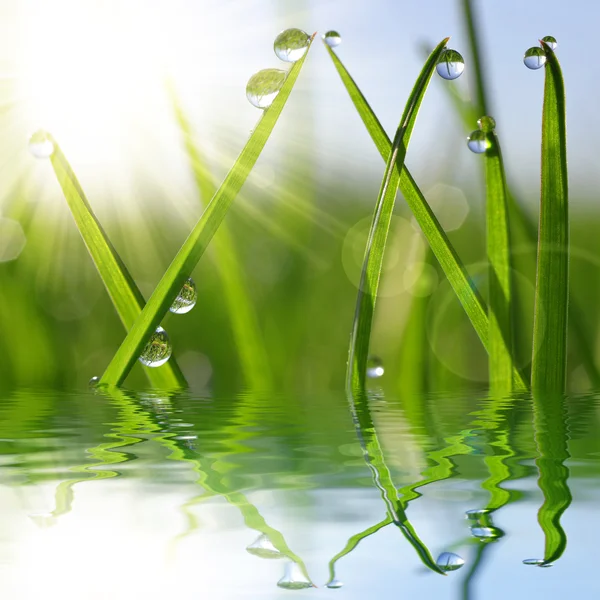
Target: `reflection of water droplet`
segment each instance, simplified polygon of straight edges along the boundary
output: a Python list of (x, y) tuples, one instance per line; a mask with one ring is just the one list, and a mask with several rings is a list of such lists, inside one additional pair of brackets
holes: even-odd
[(100, 380), (100, 377), (96, 376), (94, 376), (88, 381), (90, 382), (88, 384), (91, 389), (96, 388)]
[(173, 313), (178, 314), (185, 314), (193, 309), (197, 300), (197, 290), (194, 281), (190, 278), (188, 278), (169, 310)]
[(323, 39), (329, 47), (335, 47), (342, 43), (342, 39), (338, 32), (334, 30), (330, 30), (323, 35)]
[(477, 131), (473, 131), (467, 139), (467, 144), (469, 149), (473, 152), (477, 154), (485, 153), (489, 145), (486, 132), (479, 130), (475, 130)]
[(38, 130), (30, 137), (28, 145), (29, 151), (34, 157), (42, 159), (44, 158), (48, 158), (54, 153), (54, 144), (46, 131)]
[(525, 66), (532, 70), (536, 70), (542, 67), (546, 62), (546, 56), (542, 48), (538, 47), (532, 47), (526, 51), (523, 59)]
[(554, 51), (556, 48), (558, 44), (556, 38), (552, 36), (546, 36), (542, 38), (543, 42)]
[(281, 32), (276, 38), (274, 42), (274, 51), (278, 58), (287, 62), (295, 62), (304, 56), (308, 48), (310, 37), (306, 32), (296, 28), (292, 28)]
[(489, 509), (474, 509), (465, 512), (465, 517), (470, 520), (474, 520), (478, 521), (484, 518), (486, 518), (489, 513)]
[(537, 567), (547, 568), (553, 566), (552, 563), (546, 563), (544, 559), (526, 559), (522, 561), (524, 565), (539, 566)]
[(471, 533), (473, 537), (477, 538), (482, 542), (489, 542), (494, 541), (503, 536), (503, 532), (499, 529), (495, 527), (488, 527), (486, 526), (482, 527), (476, 526), (471, 528)]
[(285, 571), (284, 575), (277, 583), (278, 587), (294, 590), (315, 587), (306, 577), (297, 563), (293, 562), (288, 562), (285, 566)]
[(262, 558), (273, 559), (277, 559), (284, 558), (284, 556), (273, 544), (266, 534), (261, 534), (255, 541), (246, 548), (249, 553)]
[(489, 116), (482, 116), (477, 122), (478, 127), (484, 132), (489, 133), (493, 131), (496, 127), (496, 123), (494, 118)]
[(266, 109), (271, 105), (284, 83), (287, 75), (285, 71), (274, 69), (264, 69), (253, 75), (248, 82), (246, 89), (246, 94), (249, 101), (253, 106), (262, 109)]
[(166, 363), (170, 357), (172, 352), (171, 344), (168, 335), (164, 329), (159, 326), (151, 337), (141, 354), (139, 358), (140, 362), (146, 366), (151, 367), (158, 367)]
[(448, 572), (457, 570), (464, 566), (465, 562), (463, 558), (458, 555), (454, 553), (448, 552), (444, 552), (439, 555), (436, 561), (437, 566), (444, 571)]
[(366, 373), (368, 378), (378, 378), (384, 375), (384, 369), (382, 361), (377, 357), (373, 356), (369, 358), (367, 364), (367, 371)]
[(337, 579), (333, 579), (327, 583), (326, 587), (330, 589), (338, 589), (342, 587), (343, 587), (343, 582)]
[(447, 80), (453, 80), (459, 77), (464, 72), (465, 65), (463, 57), (456, 50), (446, 49), (441, 55), (436, 66), (437, 73), (443, 78)]
[(480, 509), (476, 510), (470, 510), (465, 513), (466, 518), (472, 523), (470, 527), (471, 534), (482, 542), (489, 542), (494, 541), (504, 536), (504, 532), (500, 529), (494, 526), (491, 512), (487, 509)]

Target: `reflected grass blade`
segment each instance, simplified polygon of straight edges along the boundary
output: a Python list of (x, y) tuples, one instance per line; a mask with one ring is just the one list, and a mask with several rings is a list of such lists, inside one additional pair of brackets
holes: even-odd
[[(109, 239), (93, 211), (71, 167), (58, 144), (53, 138), (54, 151), (50, 159), (53, 168), (79, 231), (123, 325), (127, 331), (131, 328), (142, 311), (145, 301), (128, 270)], [(166, 389), (183, 388), (187, 384), (173, 356), (165, 365), (157, 368), (144, 367), (150, 383), (157, 388)]]
[(399, 174), (403, 166), (409, 142), (420, 106), (437, 63), (445, 49), (448, 38), (441, 41), (430, 55), (425, 64), (409, 97), (393, 142), (387, 163), (383, 180), (377, 201), (366, 247), (357, 299), (349, 352), (347, 376), (347, 390), (359, 391), (364, 389), (371, 331), (383, 260), (391, 218), (399, 183)]
[[(406, 167), (402, 166), (399, 181), (399, 187), (449, 282), (486, 350), (488, 350), (488, 323), (487, 310), (479, 292), (467, 273), (466, 269), (419, 188)], [(381, 155), (386, 161), (390, 153), (392, 144), (366, 99), (336, 54), (328, 47), (332, 60), (358, 112)], [(514, 388), (520, 390), (526, 390), (527, 386), (521, 374), (515, 369), (513, 373)]]
[(162, 278), (144, 309), (111, 361), (101, 379), (100, 385), (120, 385), (125, 379), (150, 336), (159, 324), (184, 283), (199, 261), (257, 160), (269, 137), (283, 109), (306, 58), (308, 51), (305, 56), (293, 65), (283, 86), (270, 107), (264, 113), (247, 143), (232, 168), (206, 208), (203, 214)]
[(542, 147), (540, 216), (538, 234), (538, 253), (535, 297), (534, 334), (532, 369), (532, 390), (539, 393), (560, 394), (565, 391), (566, 383), (567, 345), (569, 233), (568, 190), (566, 147), (565, 91), (561, 69), (554, 52), (542, 42), (546, 55), (544, 103), (542, 121)]

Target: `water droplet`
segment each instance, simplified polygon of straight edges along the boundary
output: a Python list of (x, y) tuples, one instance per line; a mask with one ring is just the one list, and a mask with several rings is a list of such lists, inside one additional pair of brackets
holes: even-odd
[(151, 367), (158, 367), (166, 363), (170, 357), (172, 352), (171, 344), (168, 335), (164, 329), (159, 326), (151, 337), (141, 354), (139, 358), (140, 362), (146, 366)]
[(552, 36), (546, 36), (542, 38), (543, 42), (554, 51), (556, 48), (558, 44), (556, 38)]
[(296, 28), (292, 28), (283, 31), (277, 36), (274, 42), (274, 51), (278, 58), (286, 62), (295, 62), (302, 58), (307, 51), (311, 37), (305, 32)]
[(89, 380), (88, 386), (92, 389), (96, 388), (100, 380), (100, 377), (98, 376), (94, 376)]
[(338, 589), (342, 587), (343, 587), (343, 582), (337, 579), (333, 579), (327, 583), (326, 587), (330, 589)]
[(465, 65), (463, 57), (456, 50), (446, 49), (441, 55), (436, 66), (437, 73), (443, 78), (447, 80), (453, 80), (459, 77), (464, 72)]
[(367, 377), (373, 379), (378, 378), (384, 375), (384, 369), (382, 361), (377, 357), (373, 356), (369, 358), (367, 364)]
[(197, 300), (197, 290), (194, 281), (190, 278), (188, 278), (177, 297), (170, 308), (170, 312), (177, 314), (185, 314), (193, 309)]
[(496, 127), (496, 123), (494, 118), (489, 116), (482, 116), (477, 122), (478, 128), (484, 132), (489, 133), (493, 131)]
[(463, 558), (458, 555), (454, 553), (448, 552), (444, 552), (439, 555), (436, 561), (437, 566), (444, 571), (448, 572), (457, 570), (464, 566), (465, 562)]
[(266, 534), (261, 534), (255, 541), (245, 549), (251, 554), (262, 558), (275, 559), (284, 558), (284, 556), (273, 544)]
[(467, 139), (467, 144), (469, 149), (473, 152), (477, 154), (481, 154), (485, 152), (489, 146), (489, 142), (487, 136), (485, 132), (481, 130), (474, 130)]
[(484, 542), (488, 542), (495, 541), (505, 534), (498, 528), (491, 526), (492, 527), (485, 526), (481, 527), (479, 526), (475, 526), (470, 529), (472, 536), (479, 539), (479, 541)]
[(522, 561), (524, 565), (539, 566), (537, 567), (547, 568), (553, 566), (552, 563), (546, 563), (544, 559), (526, 559)]
[(42, 159), (48, 158), (54, 153), (54, 144), (49, 134), (43, 130), (37, 130), (30, 138), (28, 144), (29, 151), (34, 157)]
[(249, 101), (253, 106), (264, 110), (270, 106), (281, 89), (287, 76), (286, 72), (278, 69), (264, 69), (253, 75), (248, 82), (246, 89), (246, 94)]
[(341, 36), (338, 32), (334, 30), (330, 30), (323, 35), (323, 39), (328, 46), (333, 48), (341, 44), (342, 40)]
[(487, 515), (490, 513), (489, 509), (472, 509), (474, 510), (469, 510), (465, 512), (465, 517), (470, 520), (479, 521), (483, 519), (487, 519)]
[(285, 572), (283, 577), (277, 582), (277, 586), (286, 589), (296, 590), (309, 588), (315, 586), (306, 577), (297, 563), (293, 562), (288, 562), (285, 566)]
[(546, 56), (543, 49), (539, 47), (532, 47), (526, 51), (523, 59), (525, 66), (532, 70), (536, 70), (544, 66), (546, 62)]

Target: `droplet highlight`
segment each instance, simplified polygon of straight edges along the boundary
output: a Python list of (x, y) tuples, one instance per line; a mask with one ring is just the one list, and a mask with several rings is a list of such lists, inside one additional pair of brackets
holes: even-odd
[(30, 138), (28, 144), (28, 148), (30, 152), (35, 158), (44, 159), (48, 158), (54, 153), (54, 144), (49, 134), (43, 130), (37, 130)]
[(272, 103), (281, 89), (287, 76), (286, 72), (278, 69), (264, 69), (253, 75), (248, 82), (246, 89), (246, 95), (250, 103), (257, 108), (264, 109), (268, 108)]
[(373, 379), (379, 378), (383, 376), (385, 371), (381, 359), (375, 356), (371, 356), (373, 357), (369, 357), (367, 364), (367, 377)]
[(283, 61), (288, 62), (295, 62), (302, 58), (306, 53), (310, 42), (310, 36), (305, 32), (299, 29), (293, 28), (282, 31), (277, 37), (274, 42), (274, 50), (277, 57)]
[(487, 136), (485, 132), (481, 130), (473, 131), (467, 139), (467, 145), (470, 150), (476, 154), (480, 154), (485, 153), (489, 146), (489, 142)]
[(552, 36), (546, 36), (542, 38), (542, 40), (548, 47), (554, 51), (558, 45), (556, 38)]
[(138, 360), (147, 367), (158, 367), (166, 363), (169, 359), (172, 353), (171, 343), (167, 333), (163, 328), (159, 326), (151, 337), (141, 354)]
[(94, 376), (89, 380), (88, 385), (90, 389), (95, 389), (97, 386), (100, 380), (100, 377), (98, 376)]
[(328, 46), (332, 48), (337, 46), (341, 44), (342, 40), (341, 36), (338, 32), (334, 30), (327, 31), (322, 37), (324, 41)]
[(532, 70), (536, 70), (544, 66), (546, 62), (546, 56), (543, 49), (539, 47), (532, 47), (526, 51), (524, 56), (523, 61), (526, 67)]
[(477, 122), (479, 129), (486, 133), (490, 133), (494, 131), (496, 127), (496, 122), (494, 118), (490, 116), (482, 116)]
[(285, 557), (273, 544), (266, 534), (261, 534), (255, 541), (246, 548), (247, 552), (260, 558), (273, 559), (279, 559)]
[(283, 577), (277, 582), (277, 586), (284, 589), (296, 590), (310, 588), (315, 586), (307, 578), (298, 564), (293, 562), (288, 562), (285, 566), (285, 572)]
[(453, 80), (459, 77), (463, 72), (465, 68), (464, 60), (461, 54), (454, 50), (446, 49), (441, 55), (436, 66), (437, 73), (443, 78), (447, 80)]
[(448, 552), (444, 552), (439, 555), (436, 561), (437, 566), (443, 571), (448, 572), (454, 571), (460, 569), (465, 563), (464, 559), (458, 555), (454, 553)]
[(192, 310), (196, 304), (197, 300), (197, 290), (194, 281), (190, 278), (188, 278), (169, 310), (175, 314), (185, 314)]
[(330, 589), (338, 589), (342, 587), (343, 587), (343, 582), (337, 579), (333, 579), (326, 584), (326, 587)]

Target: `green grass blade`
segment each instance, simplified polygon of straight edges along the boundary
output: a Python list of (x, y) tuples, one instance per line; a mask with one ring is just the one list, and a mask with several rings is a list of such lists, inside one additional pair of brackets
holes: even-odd
[[(463, 264), (426, 200), (408, 170), (403, 165), (399, 180), (399, 186), (402, 193), (448, 280), (486, 350), (488, 350), (488, 324), (487, 309), (476, 287), (469, 277)], [(386, 161), (390, 153), (392, 144), (367, 101), (335, 52), (328, 48), (332, 60), (358, 112), (381, 155)], [(515, 369), (513, 375), (515, 389), (525, 390), (527, 387), (520, 373)]]
[(446, 46), (448, 37), (435, 48), (427, 60), (409, 97), (392, 145), (375, 209), (367, 243), (358, 293), (349, 351), (347, 378), (347, 389), (358, 391), (364, 389), (372, 323), (386, 243), (393, 209), (399, 184), (399, 174), (402, 168), (418, 111), (437, 63)]
[[(107, 236), (91, 207), (71, 167), (58, 144), (52, 139), (55, 148), (50, 160), (79, 231), (122, 323), (127, 331), (131, 328), (142, 311), (145, 301), (128, 270)], [(182, 388), (187, 384), (173, 356), (165, 365), (157, 368), (144, 367), (150, 383), (157, 388), (165, 389)]]
[(197, 264), (225, 216), (231, 204), (243, 185), (266, 143), (283, 109), (308, 54), (293, 65), (283, 86), (272, 104), (264, 113), (247, 143), (232, 168), (206, 208), (203, 214), (162, 278), (143, 311), (109, 364), (100, 381), (102, 385), (121, 385), (148, 339), (168, 310), (183, 284)]
[(487, 251), (489, 267), (489, 296), (488, 300), (489, 338), (489, 376), (491, 392), (495, 395), (504, 395), (512, 392), (512, 382), (513, 364), (511, 271), (509, 231), (506, 182), (499, 140), (495, 132), (487, 133), (490, 146), (485, 153), (485, 161), (487, 204), (486, 209), (487, 231)]
[(471, 58), (473, 62), (473, 70), (475, 81), (475, 90), (476, 102), (473, 103), (477, 114), (480, 116), (489, 114), (488, 109), (486, 87), (482, 67), (482, 54), (480, 49), (479, 38), (476, 30), (479, 25), (478, 20), (474, 13), (473, 0), (462, 0), (463, 13), (465, 25), (467, 30), (467, 36), (471, 51)]
[(566, 382), (567, 343), (569, 232), (568, 193), (566, 142), (565, 91), (561, 69), (555, 54), (547, 45), (543, 44), (546, 56), (544, 100), (542, 122), (542, 135), (541, 192), (535, 301), (534, 330), (534, 353), (532, 363), (532, 391), (541, 393), (558, 394), (565, 392)]
[[(240, 356), (240, 361), (245, 382), (252, 389), (268, 389), (272, 387), (269, 365), (255, 311), (248, 293), (242, 268), (238, 259), (233, 238), (227, 223), (223, 222), (212, 242), (214, 260), (223, 288), (224, 298), (231, 321), (235, 344)], [(215, 194), (216, 189), (211, 172), (199, 148), (194, 142), (191, 126), (175, 95), (174, 90), (170, 89), (170, 94), (177, 121), (184, 140), (186, 150), (194, 176), (197, 190), (201, 201), (207, 202)]]

